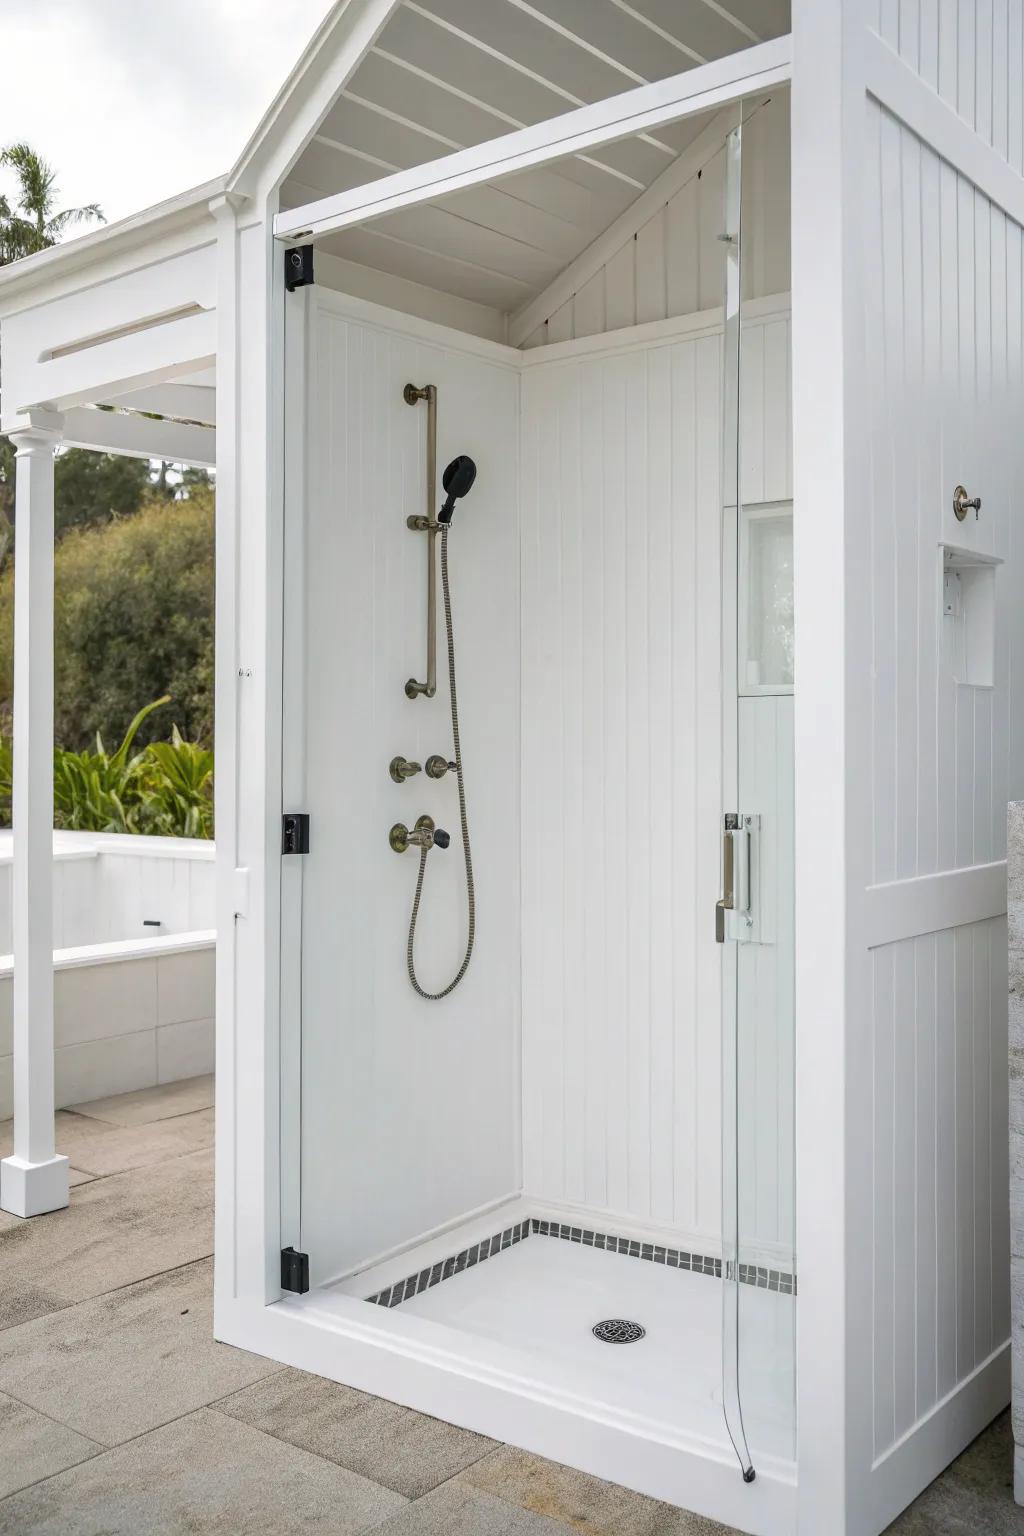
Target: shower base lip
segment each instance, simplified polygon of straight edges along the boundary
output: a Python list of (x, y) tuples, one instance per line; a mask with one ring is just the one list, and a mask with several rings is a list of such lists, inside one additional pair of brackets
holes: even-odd
[[(760, 1455), (757, 1483), (748, 1487), (739, 1477), (718, 1404), (707, 1398), (703, 1410), (682, 1401), (675, 1422), (619, 1407), (570, 1372), (555, 1381), (538, 1353), (410, 1313), (409, 1309), (372, 1307), (334, 1285), (265, 1305), (241, 1298), (217, 1298), (215, 1334), (220, 1339), (611, 1480), (759, 1536), (792, 1536), (796, 1529), (796, 1467), (789, 1458)], [(595, 1342), (604, 1357), (617, 1353)]]

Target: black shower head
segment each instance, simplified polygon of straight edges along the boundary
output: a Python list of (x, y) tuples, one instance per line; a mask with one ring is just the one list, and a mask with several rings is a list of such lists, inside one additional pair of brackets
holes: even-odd
[(450, 524), (454, 509), (455, 501), (466, 495), (472, 487), (476, 476), (476, 464), (468, 455), (459, 455), (448, 464), (443, 475), (443, 487), (446, 494), (444, 502), (438, 514), (438, 522), (443, 525)]

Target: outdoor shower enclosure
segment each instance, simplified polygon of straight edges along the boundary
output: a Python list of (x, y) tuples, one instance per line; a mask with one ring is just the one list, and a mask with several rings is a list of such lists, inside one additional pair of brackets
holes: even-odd
[[(1021, 16), (1013, 1), (793, 0), (792, 6), (597, 0), (354, 0), (334, 8), (232, 173), (190, 196), (0, 274), (5, 430), (19, 432), (19, 582), (45, 606), (20, 609), (22, 844), (15, 895), (15, 1153), (2, 1172), (21, 1187), (56, 1177), (37, 1112), (48, 959), (27, 920), (50, 829), (29, 788), (46, 780), (45, 630), (47, 460), (57, 439), (210, 461), (218, 470), (218, 1157), (217, 1337), (526, 1446), (757, 1533), (878, 1533), (1008, 1400), (1004, 806), (1024, 792), (1019, 525), (1023, 454)], [(389, 829), (427, 815), (453, 838), (428, 852), (415, 959), (429, 990), (449, 980), (466, 932), (453, 773), (391, 778), (391, 761), (453, 760), (442, 649), (434, 700), (404, 694), (424, 664), (427, 542), (405, 520), (425, 513), (426, 409), (405, 402), (406, 385), (437, 387), (438, 468), (466, 453), (479, 471), (449, 538), (464, 768), (476, 877), (477, 940), (466, 978), (443, 1002), (426, 1002), (409, 988), (405, 946), (418, 857), (389, 847)], [(37, 1129), (19, 1145), (19, 1092)]]

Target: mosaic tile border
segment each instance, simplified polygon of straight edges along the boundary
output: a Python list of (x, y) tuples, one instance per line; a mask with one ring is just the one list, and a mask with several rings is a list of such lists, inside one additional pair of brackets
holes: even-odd
[[(722, 1278), (722, 1261), (715, 1257), (694, 1253), (546, 1219), (530, 1217), (396, 1282), (365, 1298), (367, 1302), (392, 1308), (449, 1278), (490, 1258), (534, 1234), (552, 1237), (692, 1272)], [(739, 1282), (783, 1294), (796, 1295), (797, 1289), (795, 1273), (741, 1263), (739, 1267)]]
[(521, 1222), (474, 1244), (449, 1257), (423, 1269), (366, 1298), (368, 1302), (387, 1307), (394, 1307), (457, 1273), (483, 1262), (528, 1237), (531, 1230), (531, 1218), (526, 1218)]

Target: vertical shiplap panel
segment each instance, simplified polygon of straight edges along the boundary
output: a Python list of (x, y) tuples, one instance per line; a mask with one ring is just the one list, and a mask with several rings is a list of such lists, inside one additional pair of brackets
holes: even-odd
[(741, 499), (747, 505), (766, 501), (765, 482), (765, 334), (763, 325), (749, 325), (743, 328), (742, 341), (740, 407), (743, 448), (741, 459)]
[(579, 289), (573, 300), (574, 312), (573, 339), (579, 339), (590, 335), (602, 333), (607, 327), (605, 312), (605, 269), (601, 270)]
[(998, 918), (880, 946), (872, 952), (874, 983), (872, 1031), (874, 1163), (874, 1416), (876, 1456), (887, 1450), (976, 1368), (1008, 1335), (1006, 1121), (1006, 1079), (1000, 1060), (1005, 1040), (1005, 919)]
[(893, 395), (891, 405), (897, 413), (893, 463), (893, 517), (895, 540), (896, 580), (896, 866), (897, 879), (917, 874), (918, 768), (918, 719), (920, 704), (917, 667), (920, 529), (916, 480), (919, 427), (917, 416), (922, 385), (920, 374), (920, 142), (902, 131), (891, 118), (883, 122), (883, 156), (892, 163), (887, 212), (891, 207), (893, 324), (890, 330), (889, 377)]
[(893, 947), (889, 945), (873, 954), (873, 1019), (872, 1023), (873, 1121), (873, 1324), (874, 1448), (876, 1456), (895, 1440), (895, 1258), (894, 1246), (895, 1132), (894, 976)]
[[(893, 1045), (893, 1210), (894, 1330), (893, 1353), (894, 1395), (894, 1434), (897, 1439), (909, 1429), (917, 1417), (915, 1341), (915, 1320), (917, 1269), (915, 1217), (915, 1099), (917, 1079), (916, 1041), (918, 1026), (914, 942), (893, 945), (892, 1015)], [(907, 1177), (908, 1170), (914, 1170), (914, 1177)]]
[(925, 1408), (938, 1400), (937, 1375), (938, 1271), (937, 1224), (938, 1189), (936, 1164), (938, 1137), (936, 1110), (937, 1060), (936, 935), (930, 933), (914, 941), (915, 1006), (913, 1024), (915, 1043), (914, 1081), (915, 1253), (915, 1418)]
[[(581, 784), (588, 770), (581, 751), (583, 731), (581, 681), (588, 652), (583, 633), (583, 585), (582, 558), (586, 512), (580, 495), (582, 467), (580, 457), (581, 409), (580, 391), (575, 389), (563, 394), (553, 415), (558, 436), (556, 490), (559, 513), (558, 527), (550, 532), (560, 543), (556, 600), (559, 606), (561, 675), (563, 682), (559, 722), (562, 781)], [(570, 818), (559, 815), (559, 862), (562, 873), (563, 904), (559, 926), (563, 961), (561, 979), (563, 1113), (567, 1132), (563, 1140), (566, 1196), (576, 1203), (586, 1199), (585, 1135), (586, 1119), (586, 1029), (579, 1000), (583, 995), (586, 968), (583, 861), (575, 856), (579, 845), (579, 826)]]
[(939, 815), (939, 740), (945, 726), (939, 710), (938, 667), (938, 638), (940, 621), (936, 593), (938, 578), (937, 548), (942, 529), (943, 490), (942, 441), (942, 319), (940, 263), (923, 257), (941, 247), (940, 162), (930, 151), (922, 150), (920, 168), (920, 233), (919, 262), (921, 306), (917, 353), (919, 359), (917, 431), (918, 437), (915, 496), (918, 508), (917, 589), (917, 663), (919, 686), (917, 752), (918, 765), (915, 874), (935, 873), (938, 865)]
[[(718, 888), (720, 793), (720, 334), (645, 349), (554, 363), (524, 375), (523, 452), (523, 796), (528, 808), (523, 834), (523, 951), (525, 1187), (536, 1196), (665, 1223), (714, 1241), (720, 1218), (719, 953), (709, 921)], [(791, 1043), (762, 1040), (756, 1062), (760, 1109), (753, 1127), (757, 1232), (767, 1242), (790, 1241), (792, 1150), (781, 1135), (777, 1083), (792, 1076)], [(757, 700), (758, 707), (788, 710), (786, 731), (776, 722), (754, 753), (791, 772), (791, 700)], [(756, 980), (770, 1008), (792, 991), (791, 974), (764, 962)], [(764, 391), (788, 388), (788, 325), (782, 324)], [(792, 1110), (783, 1105), (780, 1121), (792, 1128)]]
[[(674, 1020), (673, 953), (676, 946), (676, 908), (672, 898), (674, 866), (681, 855), (680, 840), (674, 833), (684, 829), (673, 819), (673, 839), (660, 836), (661, 816), (666, 808), (673, 813), (673, 711), (665, 703), (675, 699), (674, 646), (658, 639), (658, 630), (665, 625), (671, 637), (677, 625), (672, 577), (674, 540), (686, 531), (674, 480), (673, 447), (672, 349), (661, 347), (647, 353), (647, 445), (651, 492), (648, 496), (646, 559), (648, 572), (649, 651), (647, 673), (649, 860), (651, 892), (662, 894), (651, 901), (648, 917), (650, 940), (650, 1059), (649, 1150), (650, 1164), (650, 1213), (657, 1222), (671, 1224), (676, 1218), (674, 1194), (674, 1090), (677, 1040)], [(680, 946), (690, 951), (692, 940)], [(685, 588), (678, 596), (686, 602)]]
[(696, 521), (692, 585), (696, 640), (695, 748), (697, 761), (696, 825), (697, 924), (694, 939), (697, 1041), (695, 1134), (698, 1177), (697, 1229), (714, 1232), (720, 1230), (721, 1092), (719, 1043), (721, 962), (708, 917), (718, 894), (722, 771), (721, 658), (722, 604), (721, 519), (707, 510), (721, 507), (721, 336), (705, 336), (696, 343), (698, 388), (694, 426)]
[[(898, 513), (894, 474), (895, 443), (899, 428), (892, 415), (899, 408), (891, 385), (872, 392), (869, 400), (871, 469), (870, 506), (873, 582), (872, 594), (874, 699), (873, 704), (873, 879), (880, 883), (897, 878), (896, 826), (897, 801), (893, 791), (897, 775), (896, 621), (898, 598), (894, 524)], [(870, 316), (869, 365), (873, 377), (889, 381), (894, 365), (891, 354), (899, 358), (902, 329), (898, 160), (892, 152), (892, 126), (881, 112), (869, 108), (865, 152), (878, 180), (878, 196), (868, 198), (868, 217), (876, 222), (868, 234), (877, 264), (880, 305)]]
[[(605, 718), (607, 687), (603, 644), (604, 606), (605, 529), (610, 512), (603, 466), (604, 370), (591, 363), (579, 368), (581, 509), (580, 536), (582, 631), (585, 662), (579, 682), (581, 705), (579, 805), (582, 828), (604, 827), (610, 815), (617, 814), (614, 791), (605, 774), (593, 769), (604, 760), (606, 749)], [(583, 1139), (587, 1202), (600, 1208), (609, 1204), (607, 1156), (608, 1083), (612, 1065), (606, 1029), (590, 1027), (592, 1021), (602, 1021), (607, 999), (604, 890), (608, 879), (606, 841), (603, 836), (577, 839), (583, 881), (583, 914), (585, 957), (582, 1002), (587, 1028), (583, 1047), (585, 1074), (585, 1112)], [(539, 743), (533, 759), (539, 789), (543, 770), (543, 743)], [(543, 1042), (539, 1042), (537, 1068), (543, 1070)], [(528, 605), (525, 612), (532, 625), (533, 613)], [(543, 524), (545, 514), (542, 502), (539, 515)]]
[[(626, 365), (626, 484), (630, 512), (625, 564), (626, 598), (626, 701), (625, 770), (630, 793), (624, 797), (626, 832), (629, 847), (624, 917), (627, 936), (627, 1016), (631, 1033), (628, 1062), (629, 1173), (627, 1199), (628, 1210), (650, 1210), (651, 1096), (650, 916), (652, 904), (650, 857), (652, 834), (649, 727), (650, 723), (649, 675), (651, 644), (663, 644), (662, 636), (652, 636), (648, 590), (651, 553), (647, 526), (651, 495), (665, 495), (665, 486), (651, 484), (647, 352), (629, 353)], [(671, 620), (668, 614), (657, 616), (663, 622)]]
[(955, 982), (956, 938), (953, 929), (935, 935), (936, 964), (935, 987), (936, 1014), (935, 1027), (936, 1081), (936, 1243), (937, 1265), (936, 1304), (936, 1391), (938, 1400), (950, 1392), (958, 1381), (957, 1366), (958, 1270), (956, 1159), (957, 1155), (956, 1002)]
[(990, 1353), (994, 1342), (992, 1334), (992, 1156), (991, 1135), (992, 1115), (991, 1046), (993, 1003), (991, 988), (991, 960), (992, 924), (976, 924), (970, 929), (973, 946), (972, 989), (970, 1004), (973, 1028), (973, 1153), (974, 1175), (973, 1211), (974, 1223), (974, 1306), (975, 1364), (979, 1363)]
[[(605, 366), (603, 463), (606, 483), (604, 514), (604, 620), (602, 638), (606, 690), (604, 758), (608, 762), (620, 762), (628, 730), (627, 612), (625, 575), (629, 526), (621, 510), (628, 504), (626, 366), (622, 357), (613, 357)], [(627, 966), (622, 907), (629, 876), (629, 845), (621, 788), (616, 813), (607, 817), (603, 831), (607, 845), (606, 883), (603, 891), (606, 1003), (597, 1025), (603, 1026), (610, 1070), (607, 1082), (607, 1157), (609, 1206), (614, 1210), (628, 1211), (630, 1146), (628, 1054), (632, 1028), (641, 1021), (629, 1019)]]
[(614, 330), (636, 324), (636, 242), (631, 237), (605, 265), (605, 319), (607, 329)]
[(664, 222), (666, 253), (665, 259), (667, 314), (673, 316), (696, 312), (699, 308), (699, 267), (698, 244), (699, 226), (698, 199), (702, 191), (703, 181), (694, 177), (667, 203)]
[[(764, 345), (763, 437), (762, 450), (763, 472), (763, 497), (765, 501), (789, 500), (792, 496), (792, 462), (790, 328), (788, 320), (771, 321), (763, 327)], [(744, 387), (749, 389), (751, 381), (744, 374)]]
[[(677, 941), (672, 950), (672, 1027), (675, 1044), (674, 1097), (679, 1107), (692, 1100), (698, 1075), (700, 1024), (704, 1014), (706, 974), (694, 960), (694, 939), (700, 932), (701, 900), (704, 890), (702, 857), (704, 842), (698, 768), (701, 742), (698, 707), (702, 657), (699, 651), (703, 614), (694, 583), (697, 566), (697, 528), (704, 523), (698, 442), (698, 398), (708, 383), (698, 371), (699, 347), (682, 344), (670, 349), (671, 386), (672, 516), (670, 567), (672, 588), (675, 595), (670, 656), (673, 707), (670, 713), (672, 796), (669, 803), (677, 839), (671, 866), (670, 896)], [(676, 1217), (686, 1229), (698, 1230), (698, 1139), (682, 1114), (675, 1117), (673, 1180)], [(695, 1116), (701, 1120), (701, 1105), (695, 1105)]]
[(956, 1137), (957, 1281), (956, 1363), (958, 1380), (962, 1380), (973, 1368), (977, 1359), (975, 1346), (974, 1159), (974, 1022), (972, 1010), (974, 991), (974, 941), (971, 928), (966, 927), (955, 930)]
[(665, 319), (667, 312), (666, 277), (666, 248), (665, 209), (661, 210), (636, 232), (636, 322), (642, 323)]

